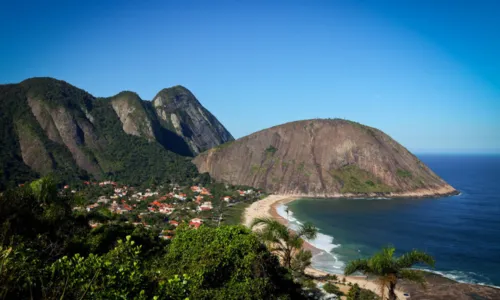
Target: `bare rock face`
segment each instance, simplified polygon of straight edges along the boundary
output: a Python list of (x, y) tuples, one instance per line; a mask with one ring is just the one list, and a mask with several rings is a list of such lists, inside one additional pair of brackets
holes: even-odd
[(53, 164), (52, 160), (47, 151), (40, 138), (30, 126), (21, 122), (17, 122), (15, 128), (16, 128), (16, 132), (19, 137), (19, 142), (21, 153), (22, 158), (24, 163), (37, 172), (41, 174), (46, 174), (50, 172), (53, 168)]
[(153, 101), (154, 110), (164, 126), (173, 131), (184, 139), (191, 149), (194, 154), (196, 154), (234, 139), (226, 129), (209, 111), (204, 108), (190, 91), (180, 85), (160, 91), (156, 96)]
[(142, 101), (137, 94), (130, 92), (122, 92), (112, 98), (111, 103), (113, 108), (123, 125), (123, 130), (128, 134), (144, 137), (150, 141), (156, 140), (155, 138), (150, 120), (142, 104)]
[(59, 144), (64, 145), (68, 148), (78, 166), (97, 177), (100, 176), (101, 171), (98, 165), (83, 151), (81, 147), (84, 143), (90, 146), (97, 146), (92, 126), (89, 120), (76, 116), (67, 108), (63, 106), (51, 106), (39, 99), (29, 98), (28, 103), (32, 110), (33, 114), (46, 134), (49, 139)]
[(275, 193), (307, 196), (332, 197), (366, 195), (371, 196), (422, 196), (454, 194), (455, 190), (406, 149), (380, 130), (345, 120), (334, 119), (332, 120), (309, 120), (293, 122), (260, 131), (232, 142), (227, 143), (200, 154), (193, 161), (201, 173), (207, 172), (216, 179), (234, 184), (256, 186)]

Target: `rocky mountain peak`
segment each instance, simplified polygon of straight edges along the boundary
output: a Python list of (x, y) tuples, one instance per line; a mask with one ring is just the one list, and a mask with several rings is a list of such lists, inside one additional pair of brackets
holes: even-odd
[(157, 115), (165, 126), (184, 138), (193, 153), (197, 154), (218, 145), (234, 139), (224, 126), (206, 109), (205, 109), (193, 94), (185, 87), (179, 85), (169, 88), (163, 89), (157, 94), (153, 100), (153, 106)]

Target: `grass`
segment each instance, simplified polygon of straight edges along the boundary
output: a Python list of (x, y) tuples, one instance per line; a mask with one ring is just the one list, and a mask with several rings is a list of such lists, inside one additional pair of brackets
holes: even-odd
[(251, 202), (241, 202), (229, 207), (228, 207), (224, 213), (223, 219), (222, 223), (225, 225), (234, 225), (241, 224), (242, 222), (243, 214), (246, 208), (251, 205)]
[(339, 169), (331, 170), (330, 175), (336, 180), (342, 184), (341, 193), (367, 193), (390, 192), (393, 190), (390, 187), (380, 182), (378, 178), (372, 174), (353, 165), (349, 165)]
[(412, 177), (412, 173), (409, 171), (401, 169), (398, 169), (397, 172), (397, 176), (404, 178), (410, 178)]

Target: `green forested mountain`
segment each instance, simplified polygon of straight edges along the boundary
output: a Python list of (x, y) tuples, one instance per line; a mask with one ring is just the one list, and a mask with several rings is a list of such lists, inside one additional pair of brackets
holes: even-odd
[[(51, 173), (64, 182), (91, 179), (112, 179), (133, 184), (153, 182), (182, 182), (198, 175), (196, 168), (190, 161), (193, 154), (232, 139), (231, 135), (225, 129), (196, 99), (186, 98), (186, 94), (195, 97), (186, 89), (180, 86), (169, 90), (169, 97), (178, 100), (180, 109), (166, 112), (160, 107), (153, 107), (152, 102), (142, 100), (136, 93), (126, 91), (109, 98), (97, 98), (84, 91), (65, 82), (51, 78), (32, 78), (17, 84), (0, 85), (0, 140), (2, 144), (0, 151), (0, 190)], [(185, 116), (197, 112), (211, 117), (190, 118), (188, 123), (184, 123)], [(209, 138), (200, 142), (196, 132), (201, 127)], [(183, 104), (190, 109), (189, 113), (182, 110)]]

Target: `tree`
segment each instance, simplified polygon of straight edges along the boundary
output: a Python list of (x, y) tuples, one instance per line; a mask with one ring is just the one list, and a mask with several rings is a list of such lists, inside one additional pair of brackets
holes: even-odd
[(347, 294), (347, 300), (359, 300), (360, 296), (360, 289), (358, 284), (356, 282), (350, 289), (348, 293)]
[[(257, 218), (252, 221), (251, 228), (258, 227), (262, 227), (257, 233), (267, 245), (271, 252), (277, 253), (280, 257), (285, 267), (292, 269), (292, 261), (296, 254), (302, 247), (304, 238), (313, 239), (317, 236), (318, 229), (311, 223), (306, 223), (302, 225), (295, 231), (291, 231), (284, 225), (274, 219), (266, 218)], [(303, 258), (305, 254), (303, 252), (300, 257)], [(303, 266), (304, 262), (301, 263)]]
[(159, 281), (182, 274), (190, 275), (189, 299), (299, 299), (300, 291), (299, 285), (293, 282), (291, 274), (284, 268), (280, 266), (279, 262), (250, 230), (242, 226), (222, 226), (215, 228), (203, 226), (196, 230), (179, 227), (176, 231), (176, 235), (169, 247), (168, 252), (161, 261)]
[(410, 269), (413, 265), (420, 264), (425, 264), (434, 267), (435, 262), (432, 257), (424, 252), (417, 250), (413, 250), (399, 257), (394, 257), (395, 247), (389, 246), (382, 249), (382, 251), (367, 259), (359, 259), (349, 262), (344, 271), (346, 276), (358, 271), (367, 274), (373, 275), (378, 277), (378, 281), (380, 285), (382, 298), (384, 298), (386, 286), (389, 293), (389, 299), (396, 299), (395, 289), (398, 279), (403, 279), (418, 283), (425, 287), (425, 278), (422, 271)]
[(340, 291), (339, 287), (332, 283), (328, 282), (323, 287), (324, 291), (330, 294), (334, 294), (338, 296), (339, 297), (344, 295), (342, 291)]

